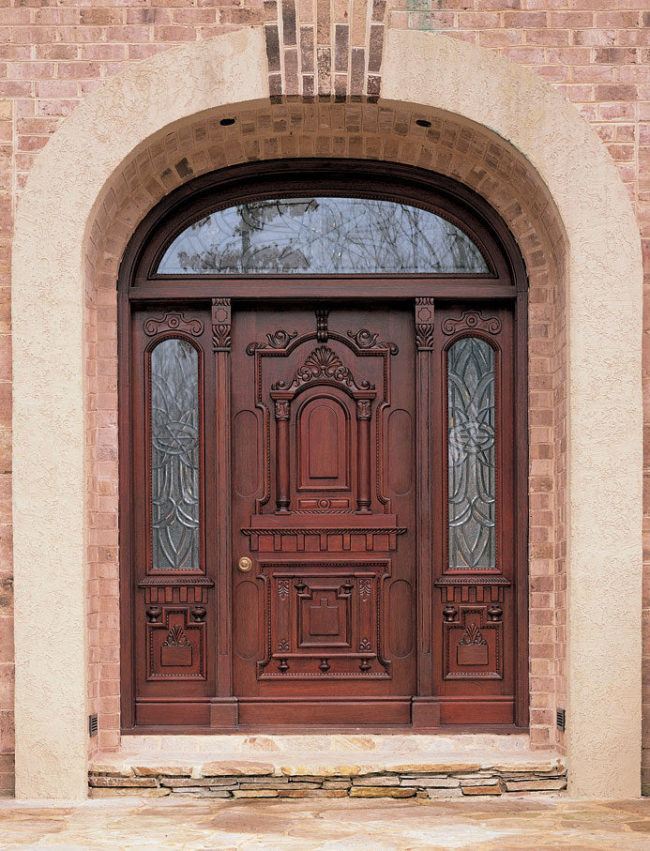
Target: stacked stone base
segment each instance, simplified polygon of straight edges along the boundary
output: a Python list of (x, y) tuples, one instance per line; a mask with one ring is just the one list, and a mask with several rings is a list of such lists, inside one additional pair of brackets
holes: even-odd
[(307, 767), (282, 767), (271, 764), (244, 762), (210, 762), (197, 765), (127, 765), (95, 764), (89, 774), (90, 796), (94, 798), (133, 795), (156, 797), (177, 796), (199, 798), (233, 799), (272, 798), (276, 799), (335, 798), (451, 799), (466, 796), (499, 796), (511, 793), (558, 793), (567, 788), (566, 767), (561, 759), (536, 763), (487, 765), (478, 763), (460, 763), (395, 766), (385, 768), (350, 766), (317, 766), (318, 773), (310, 773)]

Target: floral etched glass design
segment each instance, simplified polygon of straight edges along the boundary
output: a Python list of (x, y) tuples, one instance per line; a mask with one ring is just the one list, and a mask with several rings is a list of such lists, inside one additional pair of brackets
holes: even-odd
[(157, 345), (151, 353), (151, 415), (152, 561), (154, 569), (196, 569), (200, 567), (199, 544), (199, 425), (198, 352), (189, 342), (179, 339), (167, 339)]
[(216, 211), (193, 223), (176, 237), (166, 251), (156, 271), (160, 274), (245, 274), (278, 273), (282, 274), (419, 273), (488, 273), (489, 269), (479, 249), (465, 233), (450, 222), (431, 212), (409, 205), (386, 200), (337, 197), (313, 197), (258, 200)]
[(448, 564), (451, 569), (490, 569), (496, 567), (495, 526), (495, 376), (494, 349), (482, 339), (467, 337), (459, 340), (451, 346), (448, 355), (448, 519), (449, 525)]

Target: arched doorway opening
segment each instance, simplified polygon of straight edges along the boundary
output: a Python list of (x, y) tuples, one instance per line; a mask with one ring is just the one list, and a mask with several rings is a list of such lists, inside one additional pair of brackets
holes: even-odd
[(522, 258), (507, 227), (483, 199), (451, 180), (421, 169), (355, 160), (292, 160), (234, 167), (190, 181), (154, 208), (132, 237), (120, 271), (122, 728), (302, 728), (312, 725), (437, 727), (442, 724), (528, 725), (527, 555), (526, 276)]

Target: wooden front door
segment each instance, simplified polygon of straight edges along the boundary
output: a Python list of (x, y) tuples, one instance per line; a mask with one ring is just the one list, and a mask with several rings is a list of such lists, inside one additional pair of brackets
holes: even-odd
[(528, 724), (526, 277), (520, 254), (504, 223), (479, 197), (444, 177), (378, 162), (310, 161), (245, 165), (199, 178), (162, 201), (137, 228), (120, 271), (120, 524), (123, 729), (196, 730), (408, 725), (423, 729), (449, 724)]
[(232, 340), (233, 644), (233, 691), (239, 699), (239, 723), (409, 723), (416, 678), (416, 655), (414, 339), (410, 310), (366, 305), (333, 307), (316, 303), (309, 306), (242, 309), (233, 316)]

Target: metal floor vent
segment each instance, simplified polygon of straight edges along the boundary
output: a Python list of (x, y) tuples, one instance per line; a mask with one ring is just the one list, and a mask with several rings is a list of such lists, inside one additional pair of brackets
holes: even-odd
[(89, 714), (89, 733), (90, 737), (96, 736), (98, 731), (98, 716), (95, 712), (95, 714)]

